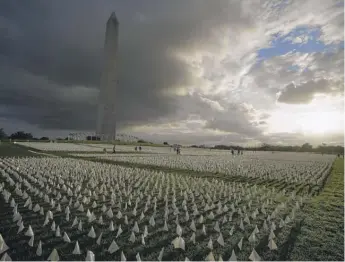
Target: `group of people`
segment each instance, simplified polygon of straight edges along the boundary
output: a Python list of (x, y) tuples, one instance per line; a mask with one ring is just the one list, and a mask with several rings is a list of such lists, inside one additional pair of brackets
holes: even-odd
[(173, 152), (174, 150), (178, 156), (179, 155), (181, 154), (181, 147), (177, 145), (172, 146), (170, 148), (170, 152), (173, 148)]
[[(238, 155), (243, 155), (243, 150), (238, 149), (237, 154)], [(232, 156), (233, 155), (235, 155), (235, 153), (234, 149), (231, 149)]]
[[(135, 151), (139, 151), (137, 150), (141, 151), (142, 149), (142, 147), (141, 146), (137, 147), (136, 145), (135, 150)], [(113, 154), (117, 153), (116, 152), (116, 147), (114, 144), (112, 151)], [(107, 152), (106, 148), (104, 148), (103, 151), (105, 154)]]
[[(116, 153), (115, 146), (114, 144), (112, 151), (113, 155), (114, 154)], [(107, 149), (105, 147), (103, 150), (104, 153), (107, 153)]]

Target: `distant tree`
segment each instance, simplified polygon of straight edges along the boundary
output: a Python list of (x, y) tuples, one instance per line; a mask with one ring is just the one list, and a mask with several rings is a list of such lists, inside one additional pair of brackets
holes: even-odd
[(312, 145), (308, 144), (310, 143), (306, 143), (301, 146), (301, 150), (304, 151), (309, 152), (307, 151), (312, 151)]
[(3, 139), (8, 137), (4, 130), (2, 129), (4, 128), (0, 128), (0, 139)]
[(9, 138), (13, 140), (29, 140), (33, 139), (33, 137), (31, 133), (26, 133), (23, 131), (18, 131), (18, 132), (11, 134)]
[(165, 145), (169, 145), (168, 142), (164, 142), (163, 144)]
[(147, 143), (145, 140), (141, 139), (140, 139), (136, 142), (141, 143)]
[(41, 137), (39, 140), (45, 141), (50, 140), (49, 137)]

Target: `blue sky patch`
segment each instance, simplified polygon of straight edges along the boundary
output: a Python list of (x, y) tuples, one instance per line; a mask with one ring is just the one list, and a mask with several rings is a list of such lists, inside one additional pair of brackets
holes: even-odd
[(344, 41), (338, 44), (334, 44), (326, 45), (321, 41), (319, 40), (321, 33), (319, 28), (311, 27), (298, 27), (293, 30), (287, 35), (283, 35), (277, 34), (273, 35), (273, 39), (270, 47), (261, 49), (258, 52), (258, 61), (266, 60), (275, 56), (279, 56), (284, 55), (292, 51), (293, 52), (307, 53), (318, 52), (332, 51), (340, 48), (344, 48)]

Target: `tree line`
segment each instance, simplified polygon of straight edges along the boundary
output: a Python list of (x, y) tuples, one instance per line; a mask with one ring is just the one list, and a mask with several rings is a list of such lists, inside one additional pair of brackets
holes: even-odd
[(28, 133), (24, 131), (19, 131), (15, 132), (10, 135), (8, 135), (4, 132), (3, 128), (0, 128), (0, 140), (35, 140), (48, 141), (50, 140), (49, 137), (43, 137), (45, 136), (38, 138), (34, 137), (31, 133)]
[[(275, 152), (273, 151), (296, 152), (309, 152), (331, 154), (344, 154), (344, 146), (334, 145), (328, 145), (324, 144), (314, 147), (308, 143), (304, 143), (304, 144), (300, 146), (296, 145), (295, 146), (287, 145), (286, 146), (282, 145), (277, 145), (263, 144), (259, 146), (253, 147), (243, 147), (235, 145), (217, 145), (211, 148), (215, 149), (228, 150), (235, 149), (233, 150), (255, 151), (270, 151)], [(199, 146), (192, 146), (195, 147), (201, 147)]]

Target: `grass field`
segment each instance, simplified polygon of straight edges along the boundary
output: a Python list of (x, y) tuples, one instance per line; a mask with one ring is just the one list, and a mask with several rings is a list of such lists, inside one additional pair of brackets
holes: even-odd
[(332, 172), (322, 192), (317, 196), (311, 199), (303, 208), (304, 211), (299, 233), (289, 258), (289, 260), (302, 260), (325, 261), (335, 260), (340, 261), (344, 261), (344, 159), (337, 159), (334, 163)]
[[(139, 223), (141, 233), (146, 222), (149, 227), (149, 233), (144, 246), (137, 241), (133, 244), (128, 243), (132, 225), (136, 219), (132, 214), (132, 206), (130, 210), (112, 204), (115, 216), (118, 210), (129, 217), (126, 223), (123, 218), (114, 220), (116, 229), (113, 233), (108, 231), (109, 218), (103, 212), (104, 226), (92, 221), (97, 234), (104, 231), (104, 247), (95, 245), (95, 241), (87, 237), (89, 227), (85, 212), (81, 212), (71, 207), (71, 220), (66, 223), (64, 211), (59, 212), (46, 203), (31, 192), (34, 203), (39, 203), (46, 211), (50, 209), (54, 211), (54, 219), (63, 232), (68, 232), (73, 243), (65, 243), (47, 228), (41, 228), (45, 217), (26, 209), (25, 200), (18, 196), (14, 196), (26, 228), (30, 223), (36, 233), (34, 248), (27, 245), (29, 238), (23, 235), (27, 228), (21, 233), (16, 234), (16, 223), (12, 223), (12, 208), (9, 202), (5, 203), (0, 191), (0, 232), (9, 245), (15, 249), (7, 251), (13, 260), (38, 260), (35, 251), (39, 240), (45, 241), (45, 250), (43, 260), (47, 258), (53, 247), (58, 248), (61, 259), (76, 260), (84, 260), (86, 248), (95, 251), (96, 260), (120, 260), (120, 250), (112, 255), (106, 251), (116, 234), (118, 225), (122, 225), (124, 232), (116, 241), (125, 253), (128, 260), (136, 260), (136, 252), (140, 252), (141, 260), (156, 260), (162, 247), (166, 249), (162, 260), (184, 260), (186, 256), (191, 260), (204, 260), (208, 253), (212, 251), (218, 260), (218, 255), (227, 260), (235, 249), (238, 260), (247, 260), (253, 247), (263, 260), (280, 261), (288, 260), (301, 261), (344, 261), (344, 159), (335, 159), (331, 171), (320, 183), (298, 182), (256, 177), (247, 177), (234, 174), (229, 176), (219, 173), (191, 171), (185, 169), (126, 162), (89, 157), (70, 156), (74, 152), (59, 152), (41, 151), (7, 143), (0, 143), (0, 157), (16, 157), (17, 159), (3, 161), (4, 166), (9, 166), (0, 171), (0, 182), (11, 192), (15, 192), (14, 184), (4, 175), (8, 172), (13, 175), (10, 165), (20, 166), (20, 171), (25, 170), (38, 178), (43, 174), (48, 178), (50, 170), (53, 174), (60, 173), (59, 179), (52, 176), (47, 186), (54, 188), (54, 183), (60, 183), (64, 180), (78, 191), (78, 186), (82, 184), (82, 195), (88, 197), (87, 189), (93, 191), (94, 185), (90, 184), (89, 179), (95, 182), (92, 173), (99, 172), (106, 174), (107, 180), (112, 186), (100, 184), (103, 190), (108, 190), (108, 196), (117, 183), (122, 184), (125, 190), (118, 190), (116, 199), (132, 202), (128, 196), (129, 192), (133, 193), (132, 205), (135, 198), (139, 197), (138, 216), (145, 210), (151, 215), (152, 206), (138, 196), (143, 193), (158, 197), (156, 219), (156, 224), (162, 227), (164, 223), (164, 199), (158, 193), (176, 187), (176, 206), (181, 208), (179, 213), (173, 207), (167, 220), (170, 230), (166, 233), (149, 225), (149, 215)], [(208, 236), (201, 234), (201, 225), (197, 224), (196, 239), (198, 243), (195, 247), (190, 242), (189, 237), (193, 233), (190, 228), (190, 220), (186, 218), (180, 205), (190, 211), (190, 216), (197, 221), (200, 217), (192, 215), (193, 203), (197, 204), (200, 212), (204, 215)], [(268, 232), (263, 229), (262, 224), (268, 214), (272, 215), (271, 220), (278, 226), (274, 232), (277, 250), (268, 250)], [(171, 241), (175, 236), (176, 219), (180, 221), (187, 248), (184, 252), (171, 248)], [(252, 221), (250, 225), (246, 224), (243, 232), (238, 228), (242, 215), (236, 211), (242, 208)], [(208, 218), (210, 210), (205, 211), (201, 208), (206, 203), (202, 195), (214, 201), (213, 211), (216, 218)], [(219, 221), (226, 245), (223, 247), (217, 244), (218, 231), (214, 231), (214, 221)], [(85, 251), (81, 256), (70, 254), (77, 239)], [(72, 219), (77, 216), (85, 225), (81, 231), (71, 228)], [(259, 228), (255, 245), (249, 243), (248, 239), (257, 224)], [(94, 209), (90, 203), (84, 202), (85, 210), (90, 209), (97, 217), (101, 215), (100, 206)], [(219, 202), (229, 207), (234, 204), (236, 208), (232, 211), (216, 211)], [(54, 160), (32, 152), (53, 154), (61, 158)], [(182, 192), (195, 192), (195, 201), (191, 202)], [(293, 221), (283, 226), (279, 225), (289, 215)], [(213, 238), (214, 244), (213, 250), (207, 248), (209, 238)], [(267, 159), (273, 156), (268, 155), (254, 161), (278, 161)], [(240, 251), (236, 244), (243, 237), (243, 247)], [(267, 214), (262, 211), (262, 204), (267, 201)], [(21, 160), (17, 157), (33, 157), (37, 160)], [(288, 167), (286, 159), (282, 159), (281, 166)], [(235, 234), (230, 237), (229, 232), (235, 225)], [(223, 222), (226, 216), (232, 217), (232, 221)], [(251, 215), (256, 210), (260, 210), (256, 218)], [(228, 192), (235, 192), (233, 197), (227, 198)], [(21, 171), (20, 176), (25, 179), (27, 174)], [(67, 204), (58, 200), (63, 209)], [(109, 200), (98, 202), (110, 205)], [(188, 199), (186, 207), (183, 199)], [(82, 152), (89, 155), (93, 152)], [(58, 190), (64, 196), (64, 191)], [(175, 199), (175, 190), (172, 197)]]
[(12, 143), (5, 142), (1, 142), (0, 145), (0, 157), (18, 157), (33, 156), (37, 156), (36, 154), (29, 152), (29, 149)]

